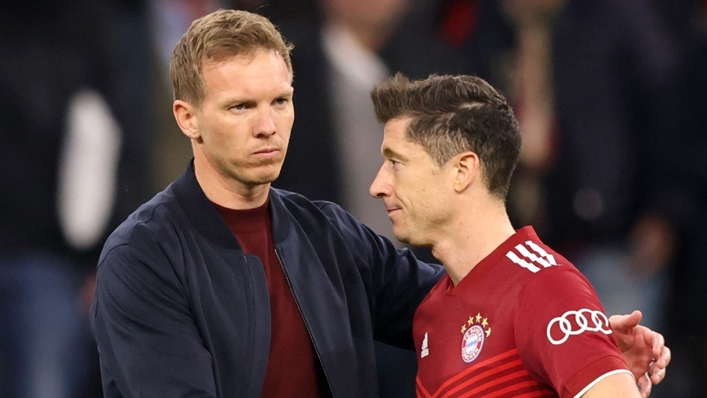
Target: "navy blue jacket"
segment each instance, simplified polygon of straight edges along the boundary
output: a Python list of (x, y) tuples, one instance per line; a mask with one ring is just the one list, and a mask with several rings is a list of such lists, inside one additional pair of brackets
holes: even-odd
[[(262, 264), (257, 257), (243, 253), (236, 239), (202, 191), (190, 166), (181, 177), (130, 216), (107, 240), (99, 262), (96, 292), (91, 312), (92, 324), (99, 351), (105, 397), (260, 397), (269, 354), (270, 326), (269, 296)], [(271, 188), (270, 200), (275, 248), (321, 363), (326, 381), (334, 397), (374, 397), (378, 395), (373, 339), (397, 346), (412, 348), (411, 330), (413, 314), (418, 304), (443, 273), (442, 267), (419, 263), (409, 251), (395, 249), (391, 242), (377, 235), (333, 203), (311, 201), (297, 194)]]

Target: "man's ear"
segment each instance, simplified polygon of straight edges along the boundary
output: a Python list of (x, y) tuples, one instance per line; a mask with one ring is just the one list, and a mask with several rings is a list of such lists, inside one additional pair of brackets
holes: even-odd
[(481, 169), (480, 168), (480, 160), (477, 154), (471, 151), (467, 151), (455, 156), (453, 166), (454, 174), (453, 187), (456, 193), (460, 193), (464, 191), (480, 178)]
[(197, 109), (191, 104), (183, 100), (175, 100), (173, 104), (173, 113), (176, 121), (183, 134), (190, 138), (195, 140), (200, 138), (200, 132), (199, 134)]

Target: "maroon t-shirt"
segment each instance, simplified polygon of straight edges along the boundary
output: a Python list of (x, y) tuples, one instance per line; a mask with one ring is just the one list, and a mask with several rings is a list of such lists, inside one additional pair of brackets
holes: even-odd
[(271, 219), (267, 200), (264, 205), (254, 209), (238, 210), (229, 209), (213, 204), (226, 222), (236, 237), (244, 252), (259, 257), (263, 264), (270, 296), (271, 314), (271, 339), (270, 350), (262, 397), (319, 397), (316, 368), (317, 358), (309, 335), (288, 283), (282, 266), (276, 254), (272, 234)]

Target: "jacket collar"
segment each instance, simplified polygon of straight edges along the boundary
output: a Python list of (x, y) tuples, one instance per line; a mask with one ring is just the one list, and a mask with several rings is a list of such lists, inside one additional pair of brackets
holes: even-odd
[[(200, 234), (216, 245), (232, 250), (242, 250), (230, 229), (204, 193), (196, 178), (192, 159), (184, 173), (172, 183), (171, 190), (180, 206), (184, 211), (190, 222)], [(275, 243), (281, 242), (288, 236), (290, 216), (286, 210), (283, 199), (278, 190), (271, 188), (269, 193), (270, 197), (269, 207), (271, 212), (273, 229), (273, 238)]]

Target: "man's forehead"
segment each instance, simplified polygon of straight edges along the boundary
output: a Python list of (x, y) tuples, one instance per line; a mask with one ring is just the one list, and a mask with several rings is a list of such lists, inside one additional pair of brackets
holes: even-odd
[(292, 79), (292, 72), (289, 68), (287, 63), (279, 52), (265, 48), (259, 47), (253, 47), (255, 48), (234, 52), (223, 52), (210, 55), (205, 55), (202, 59), (201, 64), (202, 72), (208, 68), (215, 68), (224, 63), (234, 62), (245, 66), (251, 63), (259, 56), (265, 54), (282, 63), (282, 67), (287, 70), (290, 77), (290, 82)]
[[(205, 60), (202, 70), (202, 80), (207, 90), (215, 85), (227, 90), (236, 89), (246, 91), (278, 91), (277, 95), (287, 94), (293, 91), (291, 72), (287, 69), (284, 61), (281, 57), (263, 52), (259, 52), (253, 56), (247, 55), (236, 55), (219, 59)], [(280, 65), (273, 63), (279, 58)], [(272, 58), (263, 58), (263, 55), (272, 56)], [(258, 66), (252, 63), (258, 61)]]
[(408, 120), (398, 120), (394, 125), (389, 126), (387, 122), (385, 127), (383, 141), (381, 145), (381, 153), (386, 157), (416, 157), (418, 152), (422, 153), (426, 153), (425, 148), (417, 142), (413, 140), (411, 140), (407, 133), (407, 129), (409, 124), (409, 117)]
[(406, 130), (409, 125), (412, 119), (411, 117), (407, 116), (401, 116), (390, 119), (386, 122), (384, 130)]
[(389, 120), (384, 127), (384, 142), (387, 140), (394, 140), (396, 141), (412, 143), (408, 135), (408, 131), (412, 118), (410, 117), (398, 117)]

